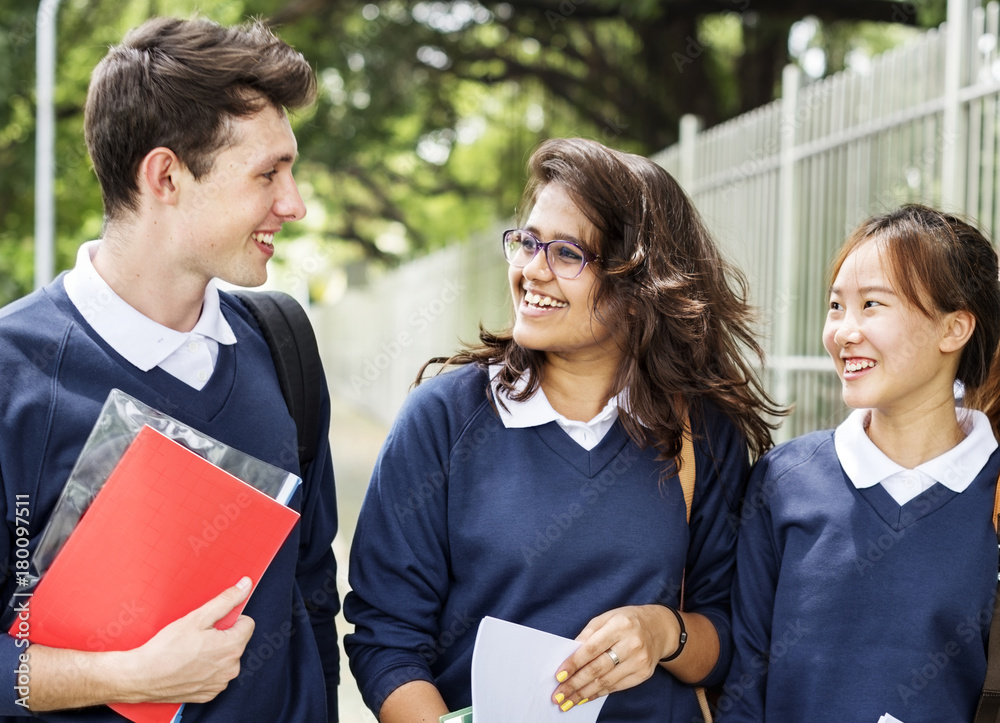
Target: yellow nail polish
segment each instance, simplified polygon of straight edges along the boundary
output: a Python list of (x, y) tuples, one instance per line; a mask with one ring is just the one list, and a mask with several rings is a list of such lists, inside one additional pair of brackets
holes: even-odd
[(558, 672), (556, 678), (559, 683), (563, 682), (569, 677), (567, 671), (563, 670)]
[(572, 700), (568, 700), (560, 706), (561, 710), (565, 712), (569, 710), (573, 707), (574, 703), (573, 704)]
[(557, 704), (561, 704), (564, 700), (565, 698), (564, 694), (558, 692), (555, 696), (555, 701)]
[(582, 705), (589, 701), (589, 698), (585, 698), (581, 700), (577, 705)]

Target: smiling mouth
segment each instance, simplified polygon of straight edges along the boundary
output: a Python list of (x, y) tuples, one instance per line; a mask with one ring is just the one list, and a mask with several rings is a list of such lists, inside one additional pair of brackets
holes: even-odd
[(554, 299), (548, 296), (543, 296), (529, 292), (525, 292), (524, 298), (526, 303), (537, 308), (563, 308), (568, 306), (568, 303)]
[(273, 249), (273, 243), (274, 233), (255, 232), (251, 237), (254, 241)]
[(845, 362), (845, 372), (856, 372), (877, 366), (877, 362), (869, 360), (857, 360), (855, 361), (849, 361)]

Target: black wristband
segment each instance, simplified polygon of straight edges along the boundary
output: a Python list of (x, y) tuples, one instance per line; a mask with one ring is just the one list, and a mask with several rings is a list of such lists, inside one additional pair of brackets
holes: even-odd
[(667, 609), (671, 611), (676, 617), (680, 628), (678, 649), (668, 657), (661, 658), (659, 662), (668, 662), (677, 658), (683, 651), (688, 638), (683, 619), (680, 613), (675, 608), (667, 606)]

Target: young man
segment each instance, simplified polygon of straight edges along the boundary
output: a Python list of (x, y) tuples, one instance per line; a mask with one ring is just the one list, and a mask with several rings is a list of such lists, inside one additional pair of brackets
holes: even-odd
[[(31, 714), (44, 720), (121, 720), (105, 702), (185, 701), (184, 721), (336, 721), (339, 660), (334, 617), (339, 608), (332, 542), (337, 529), (333, 473), (328, 441), (329, 397), (324, 388), (320, 447), (308, 471), (299, 471), (295, 425), (287, 411), (266, 342), (244, 306), (211, 282), (216, 277), (240, 286), (261, 285), (281, 226), (304, 217), (305, 208), (291, 173), (298, 149), (284, 109), (307, 106), (315, 97), (315, 76), (305, 59), (259, 24), (229, 29), (204, 20), (155, 19), (132, 31), (94, 70), (84, 119), (87, 143), (103, 193), (106, 220), (103, 239), (82, 245), (75, 268), (40, 290), (0, 311), (0, 374), (6, 390), (0, 397), (0, 500), (7, 534), (0, 534), (1, 594), (8, 601), (15, 589), (15, 529), (25, 518), (15, 516), (16, 502), (29, 501), (32, 550), (111, 388), (118, 388), (211, 437), (305, 478), (290, 504), (302, 517), (256, 587), (235, 626), (222, 632), (212, 626), (248, 595), (249, 582), (241, 580), (137, 649), (117, 652), (83, 652), (45, 647), (0, 635), (0, 720)], [(25, 652), (30, 670), (26, 696), (16, 670)]]

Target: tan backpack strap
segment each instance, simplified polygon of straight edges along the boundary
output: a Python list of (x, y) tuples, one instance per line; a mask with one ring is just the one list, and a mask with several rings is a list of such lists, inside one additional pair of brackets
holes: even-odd
[(713, 723), (713, 718), (710, 704), (707, 698), (707, 690), (703, 687), (696, 687), (695, 690), (697, 700), (705, 723)]
[[(696, 467), (690, 421), (690, 417), (686, 415), (682, 440), (682, 446), (679, 457), (680, 469), (678, 475), (681, 483), (686, 509), (687, 521), (690, 522), (691, 511), (696, 477)], [(1000, 487), (998, 487), (998, 504), (1000, 504)]]
[(995, 494), (993, 515), (992, 520), (995, 529), (1000, 535), (1000, 529), (998, 529), (998, 516), (1000, 516), (1000, 478), (998, 478)]
[[(696, 466), (690, 422), (690, 417), (685, 414), (684, 428), (682, 438), (682, 448), (676, 461), (679, 465), (678, 477), (681, 484), (686, 510), (686, 520), (689, 525), (696, 478)], [(684, 610), (684, 578), (682, 577), (680, 593), (680, 610)]]
[[(696, 466), (690, 421), (690, 417), (686, 415), (682, 440), (682, 446), (678, 460), (680, 467), (678, 474), (681, 485), (686, 508), (686, 516), (689, 524), (696, 480)], [(705, 688), (696, 686), (695, 691), (699, 706), (706, 723), (712, 723), (712, 715)], [(680, 609), (684, 610), (684, 586), (683, 579), (680, 596)], [(1000, 491), (998, 491), (998, 504), (1000, 504)]]

